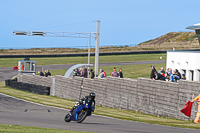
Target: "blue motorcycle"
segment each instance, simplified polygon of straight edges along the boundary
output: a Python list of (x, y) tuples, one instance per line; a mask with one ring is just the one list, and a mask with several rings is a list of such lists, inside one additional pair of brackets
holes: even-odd
[(64, 119), (66, 121), (64, 122), (77, 121), (75, 122), (80, 123), (84, 121), (86, 117), (91, 115), (92, 113), (93, 111), (94, 113), (94, 106), (95, 106), (94, 102), (90, 102), (87, 100), (82, 104), (81, 104), (75, 109), (70, 113), (67, 114)]

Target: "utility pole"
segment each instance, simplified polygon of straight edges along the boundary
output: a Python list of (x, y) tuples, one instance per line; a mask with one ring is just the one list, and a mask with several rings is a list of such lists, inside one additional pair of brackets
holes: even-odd
[(98, 69), (99, 65), (99, 39), (100, 25), (100, 20), (97, 20), (97, 25), (96, 38), (96, 42), (95, 55), (95, 77), (99, 76), (98, 75), (98, 71), (99, 67)]

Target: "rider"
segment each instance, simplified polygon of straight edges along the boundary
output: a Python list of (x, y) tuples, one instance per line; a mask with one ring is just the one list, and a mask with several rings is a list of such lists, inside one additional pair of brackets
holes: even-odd
[(71, 115), (71, 113), (72, 113), (74, 109), (76, 109), (79, 105), (84, 104), (85, 104), (85, 103), (87, 99), (88, 103), (90, 103), (90, 101), (93, 106), (93, 111), (94, 113), (95, 105), (95, 99), (94, 101), (95, 97), (95, 93), (91, 92), (90, 91), (89, 96), (86, 96), (78, 101), (77, 100), (73, 108), (69, 110), (71, 111), (69, 111)]

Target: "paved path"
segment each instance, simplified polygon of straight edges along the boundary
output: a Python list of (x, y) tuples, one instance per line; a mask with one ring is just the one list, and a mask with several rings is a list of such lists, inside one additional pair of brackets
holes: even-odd
[[(126, 65), (130, 65), (145, 64), (154, 64), (165, 63), (165, 60), (158, 60), (156, 61), (143, 61), (127, 62), (116, 62), (104, 63), (100, 63), (99, 67), (104, 66), (113, 66)], [(4, 68), (0, 68), (0, 81), (3, 81), (7, 79), (11, 79), (12, 77), (17, 75), (19, 73), (15, 70), (13, 70), (13, 67), (8, 67)], [(49, 69), (50, 70), (66, 69), (68, 69), (75, 64), (61, 64), (59, 65), (47, 65), (37, 66), (36, 71), (37, 69), (37, 71), (42, 69), (43, 66), (43, 70)]]
[(78, 124), (80, 123), (72, 122), (68, 123), (64, 122), (64, 115), (65, 117), (67, 111), (63, 109), (61, 109), (39, 105), (23, 101), (24, 100), (17, 99), (0, 94), (0, 123), (6, 124), (19, 125), (32, 126), (48, 128), (64, 129), (69, 130), (82, 131), (112, 133), (196, 133), (200, 131), (200, 130), (187, 129), (172, 127), (156, 125), (153, 125), (145, 123), (127, 121), (116, 119), (108, 118), (100, 116), (96, 116), (94, 115), (87, 117), (85, 121), (82, 122), (84, 123)]

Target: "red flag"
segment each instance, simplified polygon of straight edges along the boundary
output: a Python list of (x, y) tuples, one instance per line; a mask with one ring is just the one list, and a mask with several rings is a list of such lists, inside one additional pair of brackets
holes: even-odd
[(193, 102), (188, 101), (184, 106), (182, 110), (180, 110), (182, 113), (189, 117), (191, 116), (191, 113)]

